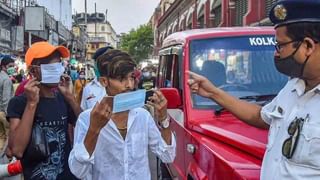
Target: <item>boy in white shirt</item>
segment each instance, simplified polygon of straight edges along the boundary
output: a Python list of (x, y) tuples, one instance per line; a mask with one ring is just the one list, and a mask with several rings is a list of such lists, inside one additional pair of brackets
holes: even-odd
[[(154, 107), (155, 111), (155, 116), (161, 127), (160, 132), (149, 112), (142, 108), (135, 108), (125, 111), (116, 113), (112, 113), (112, 106), (108, 98), (104, 98), (91, 109), (84, 112), (80, 115), (76, 125), (75, 134), (74, 147), (69, 157), (69, 165), (72, 173), (79, 178), (87, 177), (91, 173), (93, 179), (151, 179), (148, 158), (148, 147), (165, 163), (170, 163), (174, 161), (176, 143), (170, 128), (170, 118), (167, 114), (167, 101), (160, 91), (155, 91), (154, 95), (150, 98), (148, 103)], [(133, 91), (135, 83), (134, 71), (136, 64), (128, 54), (119, 50), (110, 50), (97, 58), (97, 66), (101, 75), (100, 80), (101, 84), (105, 87), (108, 95), (113, 96), (124, 93)]]

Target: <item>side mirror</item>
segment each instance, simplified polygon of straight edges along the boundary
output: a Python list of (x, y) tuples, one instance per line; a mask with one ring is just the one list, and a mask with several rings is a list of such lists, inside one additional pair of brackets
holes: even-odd
[(175, 109), (179, 108), (182, 104), (181, 97), (179, 93), (178, 89), (174, 88), (160, 88), (160, 90), (167, 100), (167, 108), (170, 109)]

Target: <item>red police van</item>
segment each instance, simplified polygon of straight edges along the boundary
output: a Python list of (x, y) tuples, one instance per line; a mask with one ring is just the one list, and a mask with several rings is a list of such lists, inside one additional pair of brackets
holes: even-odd
[(166, 38), (159, 53), (159, 66), (157, 78), (157, 86), (161, 90), (168, 100), (168, 112), (174, 120), (170, 123), (177, 140), (177, 154), (174, 163), (170, 164), (159, 163), (159, 174), (160, 178), (199, 180), (259, 179), (261, 165), (267, 142), (268, 131), (255, 128), (242, 122), (213, 101), (191, 93), (187, 83), (188, 78), (185, 71), (189, 70), (205, 76), (218, 87), (239, 98), (254, 103), (263, 105), (271, 101), (288, 80), (288, 78), (276, 71), (273, 61), (275, 40), (273, 27), (233, 27), (229, 28), (199, 29), (174, 33)]

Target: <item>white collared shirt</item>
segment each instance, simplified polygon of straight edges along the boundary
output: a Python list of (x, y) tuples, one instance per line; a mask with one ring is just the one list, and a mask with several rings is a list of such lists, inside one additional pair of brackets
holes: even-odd
[(96, 77), (95, 79), (94, 79), (84, 87), (81, 101), (81, 105), (82, 110), (86, 110), (92, 108), (93, 108), (96, 103), (101, 101), (104, 96), (106, 96), (106, 92), (105, 87), (103, 87), (97, 79)]
[[(272, 102), (262, 108), (261, 112), (261, 116), (264, 121), (270, 125), (267, 148), (265, 154), (262, 165), (261, 174), (261, 180), (272, 179), (276, 180), (281, 179), (320, 179), (320, 85), (319, 85), (305, 93), (305, 81), (295, 78), (288, 81), (286, 85)], [(282, 147), (285, 140), (290, 137), (288, 133), (288, 128), (291, 122), (296, 118), (306, 118), (308, 114), (308, 118), (304, 122), (293, 157), (289, 159), (282, 155)]]
[(176, 152), (176, 142), (174, 136), (172, 135), (172, 145), (167, 145), (163, 139), (151, 115), (144, 108), (137, 108), (130, 111), (128, 116), (127, 133), (125, 140), (121, 136), (114, 122), (111, 119), (104, 128), (100, 132), (95, 149), (91, 157), (89, 155), (84, 145), (84, 141), (90, 122), (90, 109), (81, 113), (75, 127), (74, 147), (71, 152), (69, 158), (69, 165), (71, 172), (79, 178), (89, 177), (92, 172), (92, 179), (97, 180), (151, 180), (148, 157), (148, 147), (165, 163), (170, 163), (174, 160)]

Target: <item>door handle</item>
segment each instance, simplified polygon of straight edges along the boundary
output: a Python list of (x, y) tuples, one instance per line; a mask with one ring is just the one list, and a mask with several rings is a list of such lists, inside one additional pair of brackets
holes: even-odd
[(195, 145), (191, 144), (187, 144), (187, 152), (191, 153), (189, 154), (194, 154), (196, 150), (196, 149)]

